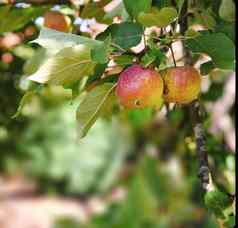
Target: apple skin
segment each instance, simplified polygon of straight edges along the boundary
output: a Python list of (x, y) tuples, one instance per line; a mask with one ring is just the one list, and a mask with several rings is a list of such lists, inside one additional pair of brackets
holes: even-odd
[(9, 52), (4, 52), (6, 53), (3, 53), (1, 57), (1, 61), (7, 64), (10, 64), (14, 59), (13, 55)]
[(37, 29), (33, 26), (32, 25), (28, 26), (26, 29), (25, 27), (24, 33), (25, 37), (27, 37), (28, 38), (33, 36), (33, 35), (37, 33)]
[(162, 95), (163, 97), (163, 81), (159, 73), (154, 70), (145, 68), (136, 64), (129, 67), (120, 74), (116, 89), (116, 94), (118, 98), (121, 105), (128, 109), (141, 109), (145, 108), (150, 107), (160, 108), (162, 104), (163, 100)]
[(63, 32), (70, 32), (71, 28), (71, 19), (67, 16), (59, 12), (55, 11), (47, 11), (44, 15), (44, 26), (48, 28)]
[(197, 70), (194, 67), (190, 66), (181, 66), (183, 67), (179, 67), (169, 68), (164, 75), (163, 80), (164, 78), (164, 87), (165, 85), (164, 94), (164, 98), (165, 102), (169, 103), (186, 104), (190, 103), (191, 102), (197, 98), (200, 92), (201, 88), (201, 76)]

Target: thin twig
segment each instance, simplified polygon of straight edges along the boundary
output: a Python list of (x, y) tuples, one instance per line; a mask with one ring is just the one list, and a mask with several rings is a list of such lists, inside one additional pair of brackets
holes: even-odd
[(112, 46), (122, 51), (122, 52), (126, 52), (128, 51), (124, 49), (118, 45), (114, 43), (111, 43)]
[[(185, 0), (183, 6), (181, 10), (181, 13), (180, 18), (181, 16), (180, 25), (180, 31), (183, 37), (184, 35), (185, 37), (185, 34), (188, 28), (188, 22), (187, 17), (184, 17), (185, 14), (186, 16), (188, 9), (188, 0)], [(185, 47), (185, 43), (186, 42), (182, 41), (184, 49), (183, 47), (183, 50), (185, 58), (185, 64), (188, 65), (192, 65), (192, 57), (190, 51)]]
[(169, 44), (169, 48), (171, 52), (174, 65), (176, 68), (176, 62), (174, 52), (172, 47), (172, 43), (170, 46)]

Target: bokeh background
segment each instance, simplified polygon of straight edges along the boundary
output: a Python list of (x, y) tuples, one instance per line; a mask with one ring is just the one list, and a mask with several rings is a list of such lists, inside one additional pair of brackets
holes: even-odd
[[(165, 107), (155, 115), (151, 109), (117, 112), (113, 116), (106, 115), (100, 118), (89, 132), (88, 136), (79, 142), (77, 138), (77, 128), (75, 113), (81, 98), (71, 99), (71, 91), (58, 86), (51, 86), (40, 88), (40, 92), (27, 101), (19, 117), (11, 119), (16, 111), (22, 96), (34, 83), (27, 80), (26, 76), (34, 71), (30, 63), (33, 57), (38, 56), (39, 62), (43, 51), (38, 45), (28, 42), (36, 38), (43, 24), (42, 14), (51, 7), (69, 16), (72, 20), (73, 32), (93, 37), (105, 29), (106, 25), (98, 22), (93, 18), (87, 19), (76, 16), (71, 6), (62, 4), (42, 6), (40, 1), (34, 1), (40, 4), (31, 6), (36, 10), (21, 13), (21, 9), (27, 9), (27, 5), (18, 4), (19, 10), (13, 22), (4, 17), (2, 13), (7, 1), (0, 1), (0, 72), (0, 228), (73, 228), (77, 227), (98, 228), (156, 228), (213, 228), (222, 227), (216, 219), (204, 206), (202, 189), (197, 174), (197, 165), (196, 148), (188, 108), (178, 107), (167, 113)], [(214, 179), (230, 193), (235, 192), (235, 72), (225, 71), (217, 69), (203, 76), (201, 97), (206, 113), (205, 124), (209, 161)], [(174, 43), (175, 57), (179, 60), (182, 55), (180, 42)], [(105, 9), (110, 13), (121, 2), (112, 0), (113, 3)], [(197, 69), (206, 60), (205, 56), (196, 62)], [(200, 28), (205, 25), (200, 22), (193, 26)], [(81, 4), (81, 1), (72, 1), (71, 4)], [(113, 20), (121, 20), (116, 16)], [(170, 55), (168, 61), (172, 62)]]

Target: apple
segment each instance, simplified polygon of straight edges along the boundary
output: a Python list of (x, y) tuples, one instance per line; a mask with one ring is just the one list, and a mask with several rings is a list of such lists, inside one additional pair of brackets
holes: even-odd
[(163, 86), (163, 81), (160, 74), (156, 71), (152, 69), (146, 68), (136, 64), (134, 64), (126, 69), (120, 74), (117, 85), (116, 90), (116, 94), (118, 98), (121, 105), (128, 109), (140, 109), (150, 107), (160, 108), (162, 104)]
[(10, 49), (20, 44), (23, 40), (21, 35), (16, 33), (6, 33), (5, 36), (1, 37), (0, 38), (0, 48), (5, 49)]
[(7, 53), (3, 53), (1, 57), (1, 61), (7, 64), (10, 64), (14, 59), (13, 55), (9, 52), (5, 52)]
[(26, 37), (31, 37), (35, 34), (36, 34), (37, 31), (35, 27), (31, 25), (27, 27), (26, 27), (24, 31), (25, 38)]
[(165, 102), (169, 103), (186, 104), (190, 103), (191, 102), (197, 98), (200, 92), (201, 88), (201, 77), (199, 73), (194, 67), (190, 66), (182, 66), (180, 67), (176, 67), (167, 69), (165, 73), (163, 78), (164, 80), (164, 98)]
[(44, 15), (44, 26), (51, 29), (57, 30), (63, 32), (69, 32), (71, 29), (71, 19), (67, 16), (57, 11), (47, 11)]

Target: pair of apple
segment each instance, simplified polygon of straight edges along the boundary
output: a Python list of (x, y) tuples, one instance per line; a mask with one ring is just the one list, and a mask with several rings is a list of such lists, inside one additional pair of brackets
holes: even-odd
[(167, 103), (186, 104), (190, 103), (197, 98), (200, 92), (201, 82), (201, 77), (197, 70), (191, 66), (187, 66), (175, 67), (167, 69), (163, 77), (156, 71), (152, 69), (144, 68), (141, 66), (136, 64), (129, 67), (120, 74), (118, 82), (116, 89), (116, 94), (122, 106), (129, 109), (138, 108), (142, 108), (151, 107), (160, 108), (163, 101)]

